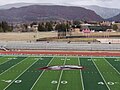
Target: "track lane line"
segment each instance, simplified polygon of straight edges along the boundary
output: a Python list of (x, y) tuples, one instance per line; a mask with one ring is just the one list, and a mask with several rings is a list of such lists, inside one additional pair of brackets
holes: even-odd
[[(32, 90), (38, 81), (44, 73), (46, 70), (43, 70), (42, 72), (36, 81), (33, 85), (30, 90)], [(47, 66), (49, 66), (49, 65), (53, 60), (55, 57), (53, 57), (50, 61)]]
[(96, 64), (91, 57), (93, 63), (97, 69), (99, 73), (106, 85), (109, 90), (111, 90), (103, 76)]
[[(81, 81), (83, 90), (84, 90), (84, 85), (83, 80), (82, 71), (80, 70)], [(80, 60), (78, 56), (78, 62), (80, 66)]]

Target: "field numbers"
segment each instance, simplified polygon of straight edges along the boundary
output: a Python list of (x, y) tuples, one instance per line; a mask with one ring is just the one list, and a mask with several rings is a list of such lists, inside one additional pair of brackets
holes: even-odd
[(18, 58), (8, 58), (9, 60), (16, 59)]
[(92, 61), (92, 59), (88, 59), (88, 61)]
[(23, 81), (21, 80), (18, 80), (14, 81), (14, 83), (21, 83)]
[[(57, 84), (59, 82), (55, 80), (54, 80), (50, 82), (53, 84)], [(67, 84), (69, 82), (65, 81), (62, 81), (59, 83), (63, 84)]]
[[(112, 85), (119, 84), (119, 82), (107, 82), (108, 85)], [(103, 82), (98, 82), (99, 85), (105, 85), (105, 83)]]
[(71, 59), (66, 59), (69, 60)]
[(99, 85), (104, 85), (104, 82), (98, 82)]
[(62, 59), (60, 60), (64, 60), (66, 59)]
[[(3, 80), (1, 81), (8, 83), (10, 83), (14, 80)], [(23, 81), (21, 80), (15, 80), (14, 83), (21, 83)]]
[(119, 62), (120, 60), (116, 60), (118, 59), (114, 60), (115, 62)]

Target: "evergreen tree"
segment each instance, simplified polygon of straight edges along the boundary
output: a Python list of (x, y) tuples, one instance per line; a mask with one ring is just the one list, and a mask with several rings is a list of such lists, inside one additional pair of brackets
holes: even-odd
[(52, 31), (53, 29), (52, 23), (48, 22), (47, 21), (45, 25), (46, 31)]
[(0, 32), (3, 32), (2, 25), (2, 23), (0, 23)]
[(118, 27), (115, 23), (113, 26), (113, 30), (116, 30), (117, 32), (118, 28)]
[(44, 31), (45, 31), (45, 28), (43, 24), (39, 24), (38, 27), (38, 31), (41, 31), (39, 32)]
[(3, 32), (5, 32), (9, 31), (10, 27), (9, 27), (7, 22), (3, 21), (2, 22), (2, 28)]

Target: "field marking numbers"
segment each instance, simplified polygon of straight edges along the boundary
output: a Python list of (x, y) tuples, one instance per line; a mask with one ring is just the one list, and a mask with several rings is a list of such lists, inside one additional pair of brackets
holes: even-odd
[(66, 59), (62, 59), (60, 60), (64, 60)]
[[(45, 71), (44, 69), (42, 72), (33, 85), (30, 90), (32, 90), (38, 81), (41, 77)], [(50, 61), (47, 66), (49, 66), (49, 64), (53, 61), (54, 57), (50, 60)]]
[[(56, 90), (58, 90), (60, 85), (61, 79), (63, 74), (63, 70), (62, 70), (60, 75), (58, 83), (57, 88)], [(65, 65), (67, 58), (66, 56), (63, 64), (64, 65)]]
[(89, 61), (93, 61), (91, 59), (87, 59)]
[(111, 90), (106, 81), (101, 73), (99, 69), (93, 60), (92, 61), (93, 63), (97, 69), (102, 78), (105, 83), (105, 84), (109, 90)]
[(11, 83), (13, 81), (11, 80), (0, 80), (7, 83)]
[[(31, 67), (39, 60), (37, 60), (33, 63), (20, 74), (18, 76), (6, 87), (3, 89), (5, 90), (14, 82), (15, 82), (17, 78), (18, 78), (22, 75)], [(29, 58), (29, 57), (28, 56), (28, 58)], [(25, 57), (25, 59), (26, 59), (26, 58)], [(23, 61), (24, 61), (24, 60), (23, 59)]]
[(118, 62), (120, 61), (120, 60), (117, 59), (113, 61)]
[(17, 59), (19, 58), (7, 58), (8, 60)]
[[(59, 82), (55, 80), (54, 80), (50, 82), (53, 84), (57, 84)], [(69, 82), (65, 81), (62, 81), (59, 83), (63, 84), (67, 84)]]
[[(84, 85), (83, 80), (82, 71), (80, 69), (80, 73), (82, 85), (83, 90), (84, 90)], [(78, 61), (80, 66), (80, 60), (78, 56)]]
[(66, 60), (71, 60), (69, 58)]
[[(7, 83), (10, 83), (14, 80), (0, 80)], [(15, 80), (14, 83), (21, 83), (23, 81), (21, 80)]]
[[(119, 84), (119, 82), (112, 82), (111, 81), (107, 82), (108, 85), (112, 85)], [(99, 85), (105, 85), (105, 83), (103, 82), (98, 82)]]
[(104, 82), (98, 82), (98, 85), (104, 85)]

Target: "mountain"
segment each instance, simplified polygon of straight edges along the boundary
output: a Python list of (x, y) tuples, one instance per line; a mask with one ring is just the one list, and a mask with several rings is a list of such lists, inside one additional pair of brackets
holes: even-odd
[(94, 11), (103, 18), (105, 19), (110, 18), (119, 14), (120, 13), (120, 9), (110, 8), (102, 7), (94, 5), (90, 5), (86, 6), (81, 6), (87, 9), (93, 10)]
[(13, 8), (4, 10), (0, 10), (0, 21), (16, 22), (20, 22), (33, 21), (46, 20), (54, 19), (71, 20), (85, 20), (100, 21), (104, 19), (102, 18), (93, 11), (91, 10), (86, 9), (81, 7), (65, 6), (51, 5), (52, 6), (46, 5), (29, 5), (31, 6), (27, 6), (18, 8)]
[(120, 14), (117, 15), (111, 18), (110, 18), (106, 20), (113, 21), (119, 21), (120, 23)]

